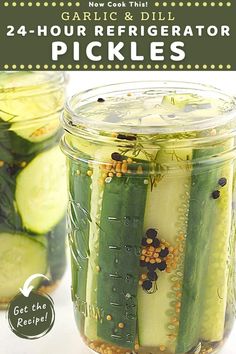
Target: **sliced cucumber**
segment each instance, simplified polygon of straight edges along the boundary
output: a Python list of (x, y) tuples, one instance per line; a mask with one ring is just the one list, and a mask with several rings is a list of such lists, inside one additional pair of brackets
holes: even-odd
[(48, 116), (46, 121), (41, 121), (37, 123), (37, 120), (34, 121), (25, 125), (21, 123), (14, 123), (10, 126), (9, 130), (14, 132), (19, 136), (31, 142), (32, 143), (37, 143), (45, 140), (48, 139), (56, 133), (59, 128), (60, 123), (59, 122), (59, 115), (57, 114), (49, 117)]
[(65, 271), (66, 263), (66, 252), (65, 248), (66, 228), (66, 221), (64, 216), (61, 221), (46, 235), (47, 239), (48, 261), (48, 266), (52, 281), (56, 281), (61, 279)]
[(99, 268), (97, 284), (97, 303), (100, 310), (100, 319), (97, 324), (98, 336), (104, 340), (119, 346), (134, 349), (137, 331), (137, 296), (139, 273), (140, 245), (143, 234), (143, 224), (145, 205), (147, 190), (147, 185), (144, 183), (145, 175), (129, 175), (131, 176), (113, 177), (111, 182), (106, 184), (104, 190), (102, 205), (100, 227), (99, 252), (98, 262)]
[(16, 181), (16, 189), (15, 196), (18, 210), (23, 222), (24, 227), (33, 232), (41, 234), (46, 233), (58, 223), (65, 213), (67, 202), (66, 180), (65, 163), (65, 159), (59, 147), (57, 146), (36, 156), (18, 175)]
[[(0, 85), (2, 85), (1, 91), (0, 112), (0, 119), (12, 125), (8, 128), (19, 136), (33, 143), (40, 142), (47, 139), (57, 132), (56, 131), (59, 127), (59, 115), (63, 107), (64, 99), (64, 89), (61, 85), (47, 92), (43, 91), (43, 85), (51, 80), (50, 76), (47, 77), (43, 74), (33, 73), (27, 73), (19, 76), (17, 73), (10, 74), (8, 73), (5, 77), (1, 74), (1, 81)], [(20, 90), (16, 93), (17, 88), (21, 88), (33, 89), (31, 93)]]
[[(94, 165), (92, 178), (91, 189), (91, 198), (92, 202), (90, 208), (90, 214), (91, 222), (89, 226), (89, 256), (87, 276), (86, 293), (86, 301), (88, 308), (88, 313), (85, 322), (84, 332), (87, 337), (91, 340), (97, 340), (97, 322), (99, 319), (99, 311), (97, 301), (97, 294), (98, 262), (99, 244), (100, 222), (102, 199), (104, 190), (104, 186), (100, 182), (101, 174), (101, 170), (98, 163), (97, 165)], [(103, 148), (95, 154), (95, 161), (102, 161), (110, 156), (108, 149)]]
[(173, 95), (165, 96), (162, 101), (162, 105), (170, 110), (170, 112), (173, 108), (175, 112), (180, 112), (181, 116), (184, 115), (184, 119), (180, 120), (182, 124), (188, 123), (189, 120), (193, 122), (199, 121), (208, 117), (212, 117), (218, 116), (219, 112), (219, 100), (210, 99), (210, 100), (198, 95), (194, 94), (182, 93), (178, 94), (174, 93)]
[(1, 109), (0, 110), (0, 120), (5, 123), (10, 123), (14, 118), (15, 117), (14, 114), (9, 113)]
[[(102, 173), (99, 164), (93, 164), (93, 174), (91, 178), (91, 199), (93, 202), (90, 206), (90, 214), (91, 222), (89, 226), (89, 254), (87, 274), (86, 297), (86, 301), (88, 308), (87, 316), (85, 319), (84, 332), (87, 338), (91, 340), (97, 340), (97, 322), (99, 319), (99, 311), (97, 303), (97, 293), (98, 263), (99, 245), (100, 223), (102, 201), (104, 189), (104, 185), (101, 183)], [(109, 161), (112, 152), (111, 148), (106, 148), (108, 147), (101, 148), (96, 153), (96, 146), (86, 142), (79, 146), (86, 151), (90, 151), (94, 157), (94, 160), (100, 162)]]
[[(189, 194), (191, 179), (191, 171), (186, 161), (191, 159), (192, 150), (184, 149), (175, 157), (175, 151), (166, 150), (164, 146), (157, 155), (157, 162), (167, 167), (162, 178), (153, 188), (149, 185), (145, 210), (144, 225), (144, 230), (151, 228), (158, 230), (158, 239), (167, 241), (171, 247), (180, 252), (179, 248), (183, 246), (184, 239), (183, 238), (186, 233), (186, 225), (188, 210)], [(178, 314), (175, 310), (175, 306), (179, 299), (176, 294), (175, 283), (179, 283), (176, 287), (179, 292), (182, 281), (182, 262), (180, 258), (176, 265), (176, 269), (172, 269), (170, 273), (158, 271), (157, 288), (153, 293), (147, 293), (140, 285), (138, 293), (138, 316), (139, 344), (144, 347), (154, 348), (164, 346), (171, 352), (175, 352), (175, 340), (178, 329)], [(175, 169), (170, 169), (170, 163), (176, 162)], [(142, 273), (148, 270), (141, 268)], [(177, 159), (183, 163), (177, 163)], [(175, 318), (175, 323), (171, 322)]]
[(71, 177), (69, 181), (70, 200), (69, 201), (69, 238), (71, 254), (72, 274), (72, 297), (76, 305), (75, 309), (75, 313), (77, 324), (80, 330), (83, 331), (84, 323), (87, 315), (86, 308), (86, 295), (87, 273), (89, 254), (89, 241), (90, 213), (91, 191), (90, 187), (91, 183), (91, 178), (87, 175), (88, 167), (88, 163), (71, 159), (69, 162)]
[[(216, 229), (216, 225), (219, 221), (219, 213), (221, 210), (223, 214), (220, 218), (223, 218), (228, 225), (231, 213), (229, 212), (228, 195), (222, 200), (212, 198), (212, 192), (219, 188), (218, 181), (223, 175), (222, 164), (214, 164), (212, 160), (210, 164), (200, 164), (195, 162), (204, 159), (212, 159), (226, 149), (223, 143), (217, 146), (203, 150), (194, 150), (193, 157), (194, 166), (192, 176), (190, 199), (190, 204), (186, 242), (184, 274), (181, 305), (180, 322), (177, 349), (177, 353), (182, 353), (187, 352), (196, 346), (200, 342), (201, 322), (203, 311), (207, 314), (207, 309), (203, 310), (205, 306), (205, 300), (210, 306), (210, 314), (214, 317), (209, 318), (205, 317), (209, 322), (205, 326), (217, 326), (217, 337), (219, 336), (222, 328), (222, 312), (224, 312), (226, 298), (225, 293), (225, 283), (223, 286), (223, 300), (220, 305), (215, 293), (211, 302), (207, 294), (208, 288), (212, 296), (216, 288), (213, 284), (212, 288), (212, 280), (216, 275), (216, 283), (222, 288), (222, 281), (216, 273), (211, 274), (207, 273), (208, 267), (212, 269), (218, 266), (213, 261), (209, 261), (212, 249), (215, 257), (215, 253), (221, 252), (222, 243), (216, 243), (220, 240), (227, 245), (228, 241), (228, 226), (221, 236), (222, 226)], [(221, 270), (225, 265), (225, 253), (227, 248), (223, 244), (223, 260)], [(224, 201), (226, 202), (224, 206), (225, 212), (220, 205)], [(218, 317), (219, 321), (216, 325), (214, 321)], [(210, 280), (210, 288), (207, 281)], [(232, 177), (227, 174), (230, 180)], [(229, 181), (230, 186), (233, 183)], [(225, 268), (223, 272), (225, 277)], [(210, 337), (208, 332), (207, 337)]]
[[(23, 286), (26, 279), (31, 275), (36, 273), (45, 274), (47, 269), (47, 251), (45, 246), (32, 237), (21, 234), (0, 233), (0, 298), (11, 298), (19, 292), (19, 288)], [(40, 284), (41, 278), (31, 281), (35, 288)]]
[[(205, 293), (201, 318), (201, 323), (200, 336), (202, 340), (215, 342), (223, 339), (225, 322), (225, 317), (228, 293), (227, 288), (229, 273), (229, 261), (228, 257), (230, 242), (230, 237), (232, 217), (232, 190), (233, 168), (233, 161), (225, 162), (223, 166), (219, 166), (217, 174), (217, 178), (226, 178), (227, 183), (224, 187), (220, 188), (221, 195), (217, 203), (217, 207), (215, 211), (214, 218), (215, 222), (212, 226), (212, 241), (211, 250), (209, 256), (208, 266), (205, 275)], [(233, 141), (229, 142), (229, 147), (233, 147)]]
[(188, 93), (179, 93), (181, 94), (174, 93), (173, 95), (165, 96), (164, 97), (162, 103), (165, 105), (172, 105), (176, 107), (177, 109), (181, 109), (185, 111), (185, 112), (189, 112), (198, 109), (207, 109), (211, 108), (211, 104), (208, 99), (204, 99), (200, 96), (194, 95), (192, 95)]
[[(1, 92), (0, 111), (0, 118), (7, 122), (13, 123), (20, 122), (23, 124), (34, 121), (36, 123), (37, 119), (51, 115), (55, 114), (55, 112), (59, 112), (63, 107), (64, 101), (64, 90), (61, 86), (56, 90), (52, 91), (49, 93), (42, 93), (33, 95), (29, 95), (19, 94), (16, 99), (14, 91), (13, 93), (13, 97), (11, 96), (12, 92), (6, 91), (5, 93)], [(5, 97), (1, 97), (4, 95), (5, 94)]]
[[(94, 271), (95, 267), (91, 268), (91, 264), (94, 264), (96, 256), (95, 251), (96, 246), (93, 241), (97, 234), (94, 235), (92, 230), (98, 226), (92, 220), (91, 212), (94, 217), (93, 209), (96, 209), (96, 191), (98, 187), (97, 179), (92, 188), (92, 184), (97, 171), (100, 174), (99, 166), (94, 167), (92, 178), (87, 174), (89, 167), (87, 162), (94, 154), (98, 147), (86, 140), (71, 136), (64, 137), (67, 143), (79, 152), (77, 153), (81, 160), (73, 159), (69, 160), (69, 166), (71, 177), (69, 180), (69, 190), (70, 194), (69, 207), (69, 237), (71, 256), (72, 280), (72, 296), (75, 307), (75, 316), (77, 325), (80, 330), (84, 332), (85, 336), (92, 340), (96, 337), (96, 319), (94, 319), (92, 308), (97, 299), (93, 297), (94, 290), (94, 286), (88, 285), (94, 281)], [(93, 190), (93, 202), (91, 205), (91, 194)]]
[[(58, 143), (61, 137), (62, 133), (62, 129), (56, 129), (51, 133), (42, 137), (38, 137), (39, 139), (31, 143), (30, 139), (27, 140), (20, 136), (15, 132), (11, 130), (11, 125), (7, 123), (7, 126), (2, 131), (0, 128), (0, 158), (7, 163), (13, 163), (17, 164), (18, 162), (27, 161), (25, 162), (31, 161), (35, 154), (44, 151), (42, 150), (48, 149)], [(0, 126), (3, 122), (0, 118)]]
[(17, 230), (22, 230), (22, 224), (20, 216), (18, 215), (14, 201), (15, 187), (15, 178), (9, 175), (8, 170), (8, 166), (5, 162), (4, 164), (0, 169), (0, 232), (6, 232), (10, 231), (11, 232)]

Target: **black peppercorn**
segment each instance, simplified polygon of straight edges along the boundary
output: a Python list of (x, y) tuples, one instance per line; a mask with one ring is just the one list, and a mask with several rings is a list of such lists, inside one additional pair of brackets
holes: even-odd
[(220, 196), (220, 191), (218, 190), (216, 190), (212, 192), (212, 198), (214, 199), (218, 199)]
[(169, 253), (169, 252), (168, 248), (164, 248), (166, 249), (162, 249), (159, 254), (160, 257), (166, 257)]
[(116, 161), (122, 161), (122, 159), (123, 159), (121, 154), (117, 152), (115, 152), (111, 154), (111, 158)]
[(222, 187), (224, 187), (227, 183), (227, 179), (224, 177), (223, 177), (219, 179), (218, 184)]
[(137, 139), (136, 138), (135, 136), (130, 136), (122, 134), (118, 134), (117, 137), (118, 139), (125, 140), (133, 141)]
[(147, 264), (146, 264), (149, 271), (154, 271), (158, 268), (158, 264), (156, 263), (153, 264), (149, 263)]
[(164, 271), (167, 267), (166, 263), (167, 262), (163, 261), (159, 263), (158, 262), (157, 266), (160, 271)]
[(151, 228), (147, 230), (146, 233), (147, 237), (154, 239), (157, 235), (157, 231), (155, 229)]
[(97, 102), (101, 102), (99, 103), (105, 102), (105, 99), (104, 99), (100, 97), (100, 98), (97, 99)]
[(147, 241), (146, 243), (147, 239), (146, 238), (142, 238), (142, 246), (146, 246), (147, 245)]
[(156, 238), (153, 240), (152, 246), (156, 248), (160, 246), (160, 240)]
[(142, 285), (143, 289), (146, 290), (150, 290), (152, 287), (152, 282), (149, 280), (145, 280)]
[(16, 174), (19, 170), (20, 169), (19, 166), (15, 165), (10, 165), (12, 166), (8, 166), (7, 169), (7, 173), (12, 176)]
[(127, 139), (127, 136), (123, 134), (118, 134), (117, 137), (118, 139), (125, 140)]
[(149, 271), (147, 274), (148, 279), (152, 281), (156, 281), (158, 277), (155, 271)]
[(145, 267), (146, 266), (146, 262), (144, 260), (140, 260), (140, 265), (141, 267)]

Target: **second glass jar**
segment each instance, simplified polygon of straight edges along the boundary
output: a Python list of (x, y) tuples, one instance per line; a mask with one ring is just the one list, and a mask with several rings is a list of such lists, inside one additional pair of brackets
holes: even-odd
[(0, 307), (4, 307), (19, 291), (28, 277), (36, 273), (44, 274), (49, 279), (39, 278), (32, 281), (34, 287), (48, 292), (56, 286), (64, 273), (66, 260), (65, 255), (65, 214), (67, 202), (66, 186), (65, 160), (58, 145), (61, 135), (59, 116), (63, 107), (65, 96), (65, 82), (64, 75), (60, 73), (34, 72), (0, 72)]

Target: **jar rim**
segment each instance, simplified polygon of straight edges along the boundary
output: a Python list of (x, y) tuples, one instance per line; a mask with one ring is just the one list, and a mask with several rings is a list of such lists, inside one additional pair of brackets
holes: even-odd
[[(26, 129), (33, 125), (44, 124), (54, 119), (56, 115), (62, 112), (64, 104), (64, 95), (62, 96), (66, 79), (65, 73), (59, 72), (32, 72), (33, 73), (40, 73), (35, 82), (33, 74), (28, 76), (24, 71), (22, 77), (15, 76), (14, 73), (22, 73), (20, 72), (0, 72), (0, 93), (0, 129), (4, 131), (11, 129), (11, 125), (14, 124), (15, 131), (22, 129)], [(54, 103), (47, 105), (44, 101), (51, 97), (53, 97), (48, 101)], [(5, 83), (8, 88), (3, 88), (3, 81), (6, 80)], [(44, 104), (37, 106), (39, 102), (44, 102)], [(31, 108), (32, 103), (35, 108), (38, 107), (37, 109)], [(13, 74), (12, 78), (8, 76)], [(35, 101), (36, 107), (33, 103)], [(18, 106), (18, 101), (20, 102)]]
[(37, 94), (42, 91), (46, 93), (49, 92), (59, 85), (63, 85), (66, 79), (65, 73), (58, 71), (53, 72), (49, 71), (22, 71), (24, 72), (18, 71), (3, 71), (5, 72), (0, 72), (0, 76), (7, 74), (12, 76), (18, 74), (22, 73), (26, 74), (32, 73), (33, 75), (42, 74), (42, 80), (38, 82), (34, 83), (34, 81), (30, 82), (23, 83), (19, 85), (15, 86), (13, 81), (12, 85), (9, 85), (5, 87), (0, 87), (0, 101), (2, 95), (7, 93), (15, 95), (19, 94), (32, 95)]
[[(91, 131), (100, 135), (104, 132), (108, 133), (117, 132), (139, 134), (159, 134), (186, 133), (227, 126), (227, 136), (235, 134), (236, 130), (236, 98), (213, 86), (200, 83), (187, 82), (183, 81), (165, 81), (154, 80), (150, 81), (135, 81), (119, 83), (96, 87), (88, 90), (77, 93), (67, 100), (65, 107), (64, 114), (62, 118), (62, 124), (67, 131), (74, 135), (84, 135), (85, 130), (89, 136)], [(220, 114), (211, 118), (207, 122), (203, 120), (202, 124), (197, 123), (188, 125), (170, 125), (166, 126), (154, 125), (149, 126), (120, 124), (101, 121), (103, 120), (90, 119), (79, 113), (79, 108), (97, 97), (103, 92), (105, 96), (108, 94), (112, 97), (112, 95), (123, 92), (134, 92), (147, 90), (152, 89), (176, 92), (190, 91), (190, 93), (208, 93), (219, 98), (224, 99), (229, 103), (230, 107), (229, 111)], [(225, 135), (225, 130), (220, 136)]]

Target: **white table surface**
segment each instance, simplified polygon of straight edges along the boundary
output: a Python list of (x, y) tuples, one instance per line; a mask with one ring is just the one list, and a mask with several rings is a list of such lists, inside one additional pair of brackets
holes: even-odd
[[(8, 325), (5, 311), (0, 311), (0, 354), (87, 354), (91, 352), (82, 342), (77, 331), (74, 319), (68, 284), (70, 283), (69, 271), (67, 273), (62, 283), (52, 296), (54, 300), (56, 316), (54, 327), (47, 335), (42, 338), (35, 340), (29, 340), (21, 339), (12, 333)], [(221, 354), (236, 354), (236, 328), (235, 328)]]

